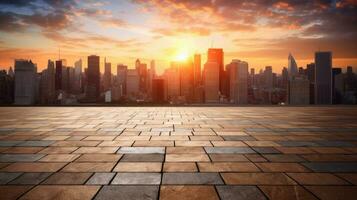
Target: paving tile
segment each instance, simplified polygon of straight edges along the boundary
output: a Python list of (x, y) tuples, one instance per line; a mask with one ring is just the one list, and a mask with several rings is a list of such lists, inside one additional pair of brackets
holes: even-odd
[(231, 162), (245, 162), (249, 161), (244, 155), (236, 154), (209, 154), (209, 156), (213, 162)]
[(13, 163), (1, 169), (0, 170), (0, 171), (7, 172), (55, 172), (57, 171), (67, 164), (68, 163)]
[(268, 160), (271, 162), (300, 162), (307, 161), (301, 157), (301, 156), (293, 154), (264, 154), (263, 156)]
[(79, 158), (74, 161), (76, 162), (116, 162), (123, 156), (120, 154), (82, 154)]
[(218, 194), (219, 194), (221, 200), (266, 200), (266, 198), (260, 190), (255, 186), (216, 186)]
[(145, 154), (143, 153), (150, 154), (164, 154), (165, 152), (165, 148), (163, 147), (121, 147), (118, 151), (117, 153), (126, 154)]
[(206, 161), (210, 161), (210, 160), (207, 154), (195, 154), (191, 153), (193, 154), (166, 154), (165, 161), (168, 162), (191, 162)]
[(219, 200), (219, 198), (213, 186), (161, 186), (160, 191), (160, 199), (163, 200), (179, 200), (183, 199), (202, 200)]
[(195, 163), (191, 163), (187, 162), (183, 163), (175, 162), (173, 163), (165, 162), (163, 168), (163, 172), (196, 172), (198, 171), (197, 167)]
[(15, 146), (23, 146), (38, 147), (46, 147), (56, 142), (54, 141), (27, 141), (20, 143)]
[(283, 173), (221, 173), (222, 176), (226, 184), (231, 185), (296, 185), (296, 182), (292, 179), (287, 176)]
[(10, 184), (25, 185), (35, 185), (39, 184), (53, 173), (42, 172), (44, 173), (24, 173), (20, 176), (14, 180), (10, 182)]
[(88, 185), (108, 185), (112, 179), (115, 175), (115, 173), (103, 173), (97, 172), (99, 173), (94, 173), (93, 177), (92, 175), (91, 178), (85, 183)]
[(253, 163), (249, 162), (222, 162), (210, 163), (206, 163), (202, 162), (204, 163), (198, 163), (198, 167), (201, 173), (202, 172), (258, 172), (260, 171)]
[(77, 157), (78, 159), (79, 155), (73, 154), (50, 154), (52, 155), (48, 155), (44, 157), (39, 160), (41, 162), (69, 162), (74, 161)]
[(121, 160), (120, 162), (163, 162), (164, 160), (164, 155), (162, 154), (125, 154)]
[(73, 185), (84, 184), (87, 180), (92, 174), (90, 173), (68, 173), (58, 172), (60, 173), (55, 173), (52, 175), (41, 184), (45, 184), (58, 185), (68, 184)]
[(317, 198), (300, 186), (259, 186), (259, 187), (268, 198), (272, 200), (281, 200), (285, 199), (294, 200), (303, 200), (301, 199), (308, 200), (317, 200)]
[(352, 200), (356, 199), (357, 193), (357, 186), (306, 186), (306, 188), (316, 195), (319, 198), (323, 200), (337, 199), (346, 200)]
[(287, 173), (288, 176), (292, 178), (300, 184), (303, 185), (348, 185), (348, 182), (345, 181), (340, 178), (337, 177), (332, 174), (326, 173)]
[(176, 185), (185, 184), (199, 184), (203, 185), (204, 184), (208, 185), (217, 184), (223, 184), (223, 182), (218, 173), (164, 173), (163, 176), (162, 180), (162, 184), (172, 184)]
[(39, 153), (44, 154), (66, 154), (74, 152), (74, 151), (79, 148), (77, 147), (46, 147), (46, 148), (40, 151)]
[(74, 152), (76, 154), (95, 153), (101, 153), (105, 154), (110, 153), (115, 153), (118, 149), (118, 147), (81, 147)]
[(3, 153), (7, 153), (22, 154), (32, 154), (37, 153), (45, 148), (43, 147), (10, 147), (12, 148), (8, 148), (1, 152)]
[(80, 200), (91, 200), (100, 188), (99, 186), (91, 186), (73, 185), (69, 186), (57, 185), (39, 185), (41, 186), (37, 186), (28, 192), (23, 196), (19, 199), (24, 200), (35, 200), (39, 199), (44, 200), (52, 200), (56, 199), (57, 200), (63, 199)]
[(325, 163), (314, 162), (310, 162), (308, 163), (302, 163), (304, 166), (314, 171), (315, 172), (357, 172), (357, 163), (335, 163), (331, 162)]
[(0, 147), (10, 147), (15, 146), (20, 143), (24, 141), (9, 141), (3, 140), (1, 141), (0, 142)]
[(166, 150), (166, 154), (198, 154), (202, 153), (200, 154), (205, 154), (205, 152), (203, 148), (204, 147), (167, 147)]
[(244, 143), (240, 141), (212, 141), (213, 146), (216, 147), (245, 147), (248, 146)]
[(340, 173), (336, 174), (336, 175), (346, 180), (354, 185), (357, 185), (357, 173)]
[(311, 170), (309, 170), (303, 166), (297, 163), (256, 163), (256, 164), (262, 171), (267, 172), (308, 172)]
[(119, 162), (115, 167), (113, 170), (113, 171), (118, 172), (161, 172), (162, 163), (160, 162)]
[(114, 162), (73, 162), (75, 163), (70, 163), (60, 171), (64, 172), (109, 172), (112, 170), (116, 163)]
[(159, 185), (161, 181), (161, 174), (159, 173), (117, 173), (111, 184), (130, 185)]
[(7, 186), (0, 185), (0, 188), (1, 200), (12, 200), (16, 199), (26, 192), (26, 191), (30, 190), (32, 186), (13, 186), (5, 185)]
[(44, 156), (46, 155), (42, 154), (0, 154), (0, 162), (27, 162), (36, 161), (40, 159)]
[(98, 193), (95, 198), (95, 200), (105, 200), (109, 199), (124, 200), (136, 200), (141, 199), (154, 200), (158, 198), (159, 188), (159, 186), (104, 186)]
[(5, 184), (13, 180), (22, 174), (20, 173), (10, 173), (0, 172), (0, 184)]
[(252, 141), (256, 140), (254, 137), (250, 136), (223, 136), (224, 140), (229, 141)]
[(213, 153), (239, 153), (243, 154), (254, 153), (256, 152), (251, 149), (252, 148), (247, 147), (205, 147), (206, 152), (210, 154)]
[(175, 141), (175, 146), (178, 147), (211, 147), (212, 145), (210, 141)]

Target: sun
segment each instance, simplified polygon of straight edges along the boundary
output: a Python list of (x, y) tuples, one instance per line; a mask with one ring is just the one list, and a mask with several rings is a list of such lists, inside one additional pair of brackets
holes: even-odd
[(189, 57), (189, 53), (186, 51), (184, 51), (179, 53), (175, 56), (175, 60), (178, 61), (184, 61), (188, 59)]

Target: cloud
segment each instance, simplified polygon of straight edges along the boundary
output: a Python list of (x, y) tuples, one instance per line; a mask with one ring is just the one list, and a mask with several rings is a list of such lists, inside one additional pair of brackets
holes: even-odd
[(9, 12), (1, 12), (0, 10), (0, 31), (10, 32), (14, 32), (22, 30), (26, 27), (22, 22), (21, 24), (21, 18), (17, 15), (13, 13)]

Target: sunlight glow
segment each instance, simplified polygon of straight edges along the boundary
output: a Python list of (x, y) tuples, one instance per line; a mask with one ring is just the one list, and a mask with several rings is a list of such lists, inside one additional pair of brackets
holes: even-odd
[(189, 53), (185, 51), (183, 52), (181, 52), (175, 56), (175, 60), (178, 61), (184, 61), (188, 59), (189, 57)]

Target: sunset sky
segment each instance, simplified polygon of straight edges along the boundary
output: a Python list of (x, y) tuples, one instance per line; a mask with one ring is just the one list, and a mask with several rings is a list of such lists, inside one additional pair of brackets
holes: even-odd
[(116, 64), (123, 63), (133, 68), (136, 57), (147, 63), (152, 59), (156, 61), (159, 71), (169, 66), (169, 62), (184, 54), (203, 53), (202, 64), (206, 61), (205, 55), (208, 47), (223, 48), (225, 55), (225, 64), (229, 63), (233, 58), (247, 61), (250, 67), (259, 69), (270, 64), (276, 72), (280, 72), (282, 67), (287, 65), (287, 60), (289, 52), (293, 54), (299, 66), (304, 66), (313, 61), (314, 52), (320, 50), (333, 52), (334, 66), (344, 67), (349, 64), (357, 68), (357, 0), (328, 1), (324, 0), (287, 0), (283, 1), (271, 0), (160, 0), (107, 0), (103, 1), (87, 0), (0, 0), (0, 68), (7, 68), (13, 66), (15, 58), (32, 59), (41, 70), (46, 67), (48, 59), (57, 59), (59, 47), (61, 52), (61, 58), (66, 59), (69, 66), (73, 66), (74, 61), (83, 58), (85, 68), (87, 56), (93, 54), (101, 56), (101, 63), (107, 56), (107, 61), (112, 62), (114, 72)]

